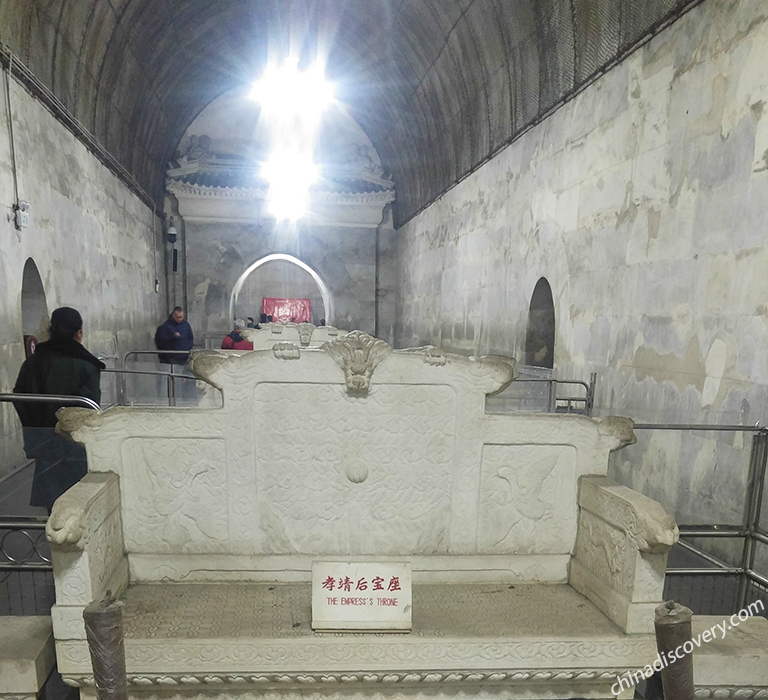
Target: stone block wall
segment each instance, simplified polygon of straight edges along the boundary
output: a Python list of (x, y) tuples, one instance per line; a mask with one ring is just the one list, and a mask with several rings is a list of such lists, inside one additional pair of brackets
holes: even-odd
[[(187, 221), (183, 222), (186, 248), (188, 316), (196, 335), (231, 330), (229, 319), (230, 294), (239, 276), (253, 263), (269, 254), (286, 253), (301, 260), (314, 269), (327, 285), (332, 296), (335, 315), (332, 323), (343, 330), (361, 330), (373, 334), (376, 302), (376, 228), (301, 225), (297, 228), (276, 229), (273, 223), (251, 223)], [(303, 295), (311, 299), (315, 323), (329, 315), (322, 305), (319, 290), (309, 274), (287, 262), (271, 262), (253, 271), (239, 296), (238, 313), (258, 317), (262, 296)], [(395, 264), (392, 241), (395, 237), (390, 227), (380, 233), (380, 317), (391, 336), (380, 335), (384, 340), (391, 339), (394, 314), (394, 290)]]
[[(399, 347), (428, 342), (453, 352), (523, 356), (530, 298), (538, 279), (545, 276), (552, 288), (556, 318), (555, 371), (560, 378), (588, 379), (590, 371), (598, 372), (597, 414), (622, 414), (643, 422), (707, 422), (749, 424), (768, 420), (768, 246), (765, 235), (768, 207), (768, 21), (764, 2), (723, 0), (702, 3), (447, 193), (400, 229), (397, 342)], [(682, 522), (739, 521), (749, 439), (738, 434), (656, 432), (639, 434), (639, 443), (615, 456), (614, 473), (623, 482), (658, 500)]]
[[(32, 257), (42, 280), (48, 313), (58, 306), (69, 305), (79, 308), (84, 318), (85, 346), (94, 353), (123, 354), (131, 349), (152, 347), (153, 330), (165, 313), (164, 295), (155, 292), (155, 278), (162, 278), (162, 257), (157, 255), (152, 211), (84, 147), (52, 114), (12, 79), (10, 88), (20, 198), (30, 202), (30, 225), (19, 234), (6, 217), (14, 201), (13, 177), (4, 83), (0, 98), (0, 197), (3, 206), (0, 223), (0, 391), (10, 391), (23, 359), (21, 290), (25, 262)], [(0, 477), (21, 460), (19, 425), (10, 403), (0, 405)]]

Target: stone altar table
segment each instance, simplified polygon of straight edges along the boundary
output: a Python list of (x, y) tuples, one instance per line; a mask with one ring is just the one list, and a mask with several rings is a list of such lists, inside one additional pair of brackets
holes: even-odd
[[(125, 601), (127, 666), (131, 698), (380, 697), (609, 697), (618, 672), (637, 669), (654, 658), (653, 610), (661, 598), (667, 550), (678, 537), (674, 521), (654, 502), (606, 478), (608, 454), (635, 439), (628, 419), (554, 415), (493, 415), (484, 413), (485, 395), (502, 389), (515, 377), (512, 363), (498, 358), (470, 359), (447, 355), (433, 348), (402, 351), (355, 331), (317, 349), (289, 343), (238, 355), (215, 351), (195, 352), (191, 371), (223, 390), (224, 407), (217, 410), (118, 407), (100, 414), (79, 409), (62, 409), (59, 428), (87, 447), (90, 474), (57, 501), (47, 529), (53, 552), (58, 602), (52, 612), (60, 669), (66, 680), (93, 698), (92, 677), (82, 622), (82, 607), (111, 589)], [(309, 627), (311, 562), (319, 560), (408, 561), (413, 568), (413, 632), (407, 635), (313, 633)]]

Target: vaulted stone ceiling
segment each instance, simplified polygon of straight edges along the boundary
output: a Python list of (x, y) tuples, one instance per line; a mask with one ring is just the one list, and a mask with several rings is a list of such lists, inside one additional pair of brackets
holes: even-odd
[(328, 73), (340, 86), (340, 97), (370, 137), (398, 187), (397, 221), (404, 222), (650, 33), (702, 0), (0, 0), (0, 39), (155, 199), (162, 197), (165, 166), (187, 126), (210, 101), (228, 89), (258, 78), (268, 57), (282, 58), (291, 43), (310, 59), (318, 47), (328, 54)]

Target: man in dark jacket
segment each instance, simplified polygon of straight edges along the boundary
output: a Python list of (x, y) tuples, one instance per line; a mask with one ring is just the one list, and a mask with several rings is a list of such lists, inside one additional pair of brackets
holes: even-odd
[[(98, 403), (100, 399), (100, 372), (106, 366), (83, 347), (82, 317), (78, 311), (69, 307), (60, 307), (52, 313), (48, 341), (38, 344), (34, 353), (22, 364), (13, 393), (53, 394), (86, 397)], [(82, 446), (55, 434), (57, 403), (14, 403), (23, 427), (25, 451), (28, 457), (36, 460), (30, 504), (46, 508), (50, 514), (54, 501), (87, 473), (86, 453)]]
[[(158, 350), (188, 351), (193, 347), (194, 339), (190, 324), (184, 318), (184, 312), (182, 308), (177, 306), (165, 322), (158, 327), (155, 336), (155, 342)], [(159, 354), (159, 361), (168, 364), (187, 364), (188, 354), (173, 353), (175, 354)]]

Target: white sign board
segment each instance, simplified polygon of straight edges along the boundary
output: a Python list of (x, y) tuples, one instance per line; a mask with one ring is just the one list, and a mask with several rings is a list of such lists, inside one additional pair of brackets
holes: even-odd
[(321, 630), (409, 631), (411, 627), (412, 595), (411, 566), (406, 563), (380, 563), (312, 562), (312, 629)]

